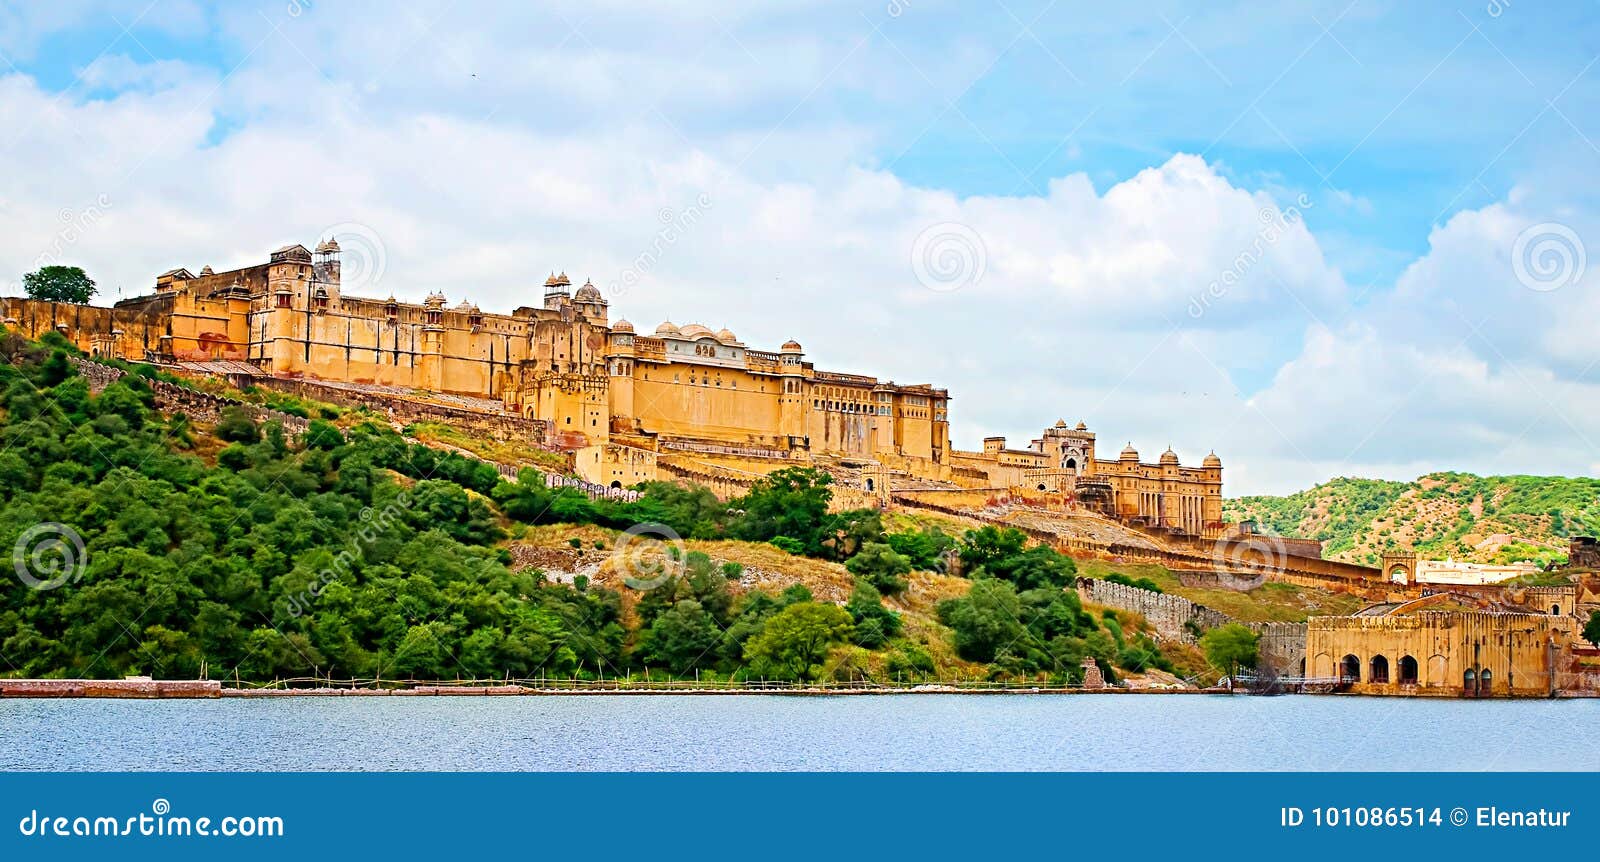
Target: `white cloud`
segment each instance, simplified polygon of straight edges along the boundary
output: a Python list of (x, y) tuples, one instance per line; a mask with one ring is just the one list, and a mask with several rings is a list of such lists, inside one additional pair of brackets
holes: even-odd
[[(61, 216), (107, 200), (104, 216), (61, 252), (96, 275), (110, 298), (144, 291), (163, 269), (246, 265), (285, 241), (313, 242), (328, 225), (360, 222), (381, 237), (388, 260), (378, 292), (416, 299), (435, 288), (494, 310), (530, 303), (553, 268), (613, 291), (613, 311), (648, 329), (665, 317), (729, 327), (755, 346), (798, 337), (819, 366), (950, 386), (958, 446), (995, 432), (1023, 439), (1060, 417), (1086, 420), (1111, 448), (1129, 439), (1152, 455), (1170, 442), (1190, 462), (1214, 447), (1229, 466), (1229, 493), (1290, 490), (1338, 474), (1407, 478), (1426, 469), (1581, 473), (1596, 459), (1585, 438), (1600, 416), (1592, 370), (1597, 341), (1584, 333), (1599, 310), (1591, 279), (1545, 294), (1522, 287), (1510, 266), (1515, 237), (1532, 224), (1564, 219), (1582, 236), (1599, 236), (1591, 219), (1531, 193), (1450, 219), (1397, 282), (1352, 311), (1352, 292), (1300, 217), (1320, 203), (1243, 185), (1196, 155), (1177, 155), (1099, 191), (1083, 173), (1052, 179), (1043, 195), (965, 197), (908, 182), (860, 156), (872, 130), (811, 116), (802, 101), (818, 79), (861, 72), (846, 42), (750, 35), (698, 39), (689, 55), (597, 53), (581, 65), (503, 43), (516, 28), (449, 39), (421, 57), (396, 36), (429, 25), (412, 11), (370, 28), (315, 28), (282, 20), (283, 36), (239, 11), (224, 12), (223, 26), (259, 53), (230, 77), (176, 63), (142, 65), (119, 54), (94, 65), (85, 77), (115, 97), (57, 99), (20, 75), (0, 76), (0, 143), (11, 170), (0, 184), (0, 264), (8, 281), (61, 242)], [(983, 278), (945, 291), (922, 285), (930, 261), (912, 261), (934, 225), (960, 225), (956, 280), (981, 259)], [(643, 19), (634, 37), (689, 35), (694, 22)], [(744, 49), (793, 58), (741, 77)], [(697, 212), (694, 224), (668, 239), (661, 213)], [(547, 17), (551, 46), (571, 36), (560, 16)], [(602, 118), (618, 100), (659, 106)], [(710, 130), (700, 120), (718, 112), (740, 119)], [(1266, 380), (1257, 391), (1241, 392), (1240, 378)], [(216, 143), (219, 118), (239, 126)]]

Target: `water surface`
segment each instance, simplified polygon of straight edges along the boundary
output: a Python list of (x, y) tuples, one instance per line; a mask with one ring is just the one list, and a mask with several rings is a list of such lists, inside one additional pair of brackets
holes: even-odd
[(221, 699), (217, 700), (0, 700), (0, 770), (558, 770), (1321, 770), (1600, 770), (1600, 739), (1586, 731), (1600, 715), (1600, 700), (1478, 701), (1296, 696), (1263, 698), (1198, 695), (914, 695), (837, 697), (636, 695), (584, 696)]

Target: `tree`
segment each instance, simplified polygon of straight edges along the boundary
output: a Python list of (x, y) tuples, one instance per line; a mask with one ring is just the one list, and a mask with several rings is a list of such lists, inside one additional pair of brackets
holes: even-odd
[(705, 610), (699, 602), (690, 599), (680, 601), (656, 617), (644, 634), (641, 642), (640, 655), (649, 663), (665, 665), (673, 674), (685, 674), (698, 666), (711, 664), (716, 655), (714, 651), (721, 641), (722, 631), (710, 613)]
[(883, 606), (880, 592), (867, 580), (858, 578), (853, 593), (844, 607), (856, 624), (854, 643), (869, 649), (877, 649), (900, 632), (902, 623), (899, 615)]
[(1583, 637), (1590, 642), (1594, 644), (1600, 644), (1600, 611), (1594, 611), (1585, 625), (1582, 632)]
[(774, 472), (755, 483), (746, 496), (735, 502), (735, 506), (745, 512), (735, 531), (739, 538), (757, 541), (770, 541), (777, 537), (787, 537), (801, 543), (807, 553), (816, 554), (822, 550), (820, 531), (824, 523), (832, 496), (830, 474), (811, 468), (786, 468)]
[(944, 571), (944, 553), (957, 544), (955, 538), (945, 533), (938, 526), (929, 526), (918, 532), (897, 533), (886, 536), (886, 542), (898, 553), (908, 558), (915, 570)]
[(80, 304), (87, 304), (96, 291), (96, 284), (81, 268), (58, 265), (50, 265), (23, 276), (23, 282), (26, 293), (31, 299)]
[(953, 629), (957, 654), (963, 659), (979, 662), (993, 662), (1000, 651), (1026, 644), (1027, 634), (1021, 622), (1023, 609), (1014, 588), (1008, 582), (992, 579), (982, 579), (974, 582), (967, 596), (940, 602), (937, 608), (940, 621)]
[(801, 602), (787, 607), (768, 620), (762, 631), (747, 642), (744, 649), (744, 658), (750, 665), (751, 672), (764, 677), (795, 681), (813, 679), (821, 675), (821, 665), (834, 645), (848, 640), (852, 633), (853, 625), (849, 613), (836, 605)]
[(1209, 663), (1219, 671), (1231, 675), (1235, 675), (1240, 667), (1253, 667), (1258, 660), (1259, 646), (1259, 635), (1240, 623), (1229, 623), (1207, 631), (1202, 637), (1200, 643)]
[(895, 551), (889, 544), (871, 542), (862, 546), (861, 550), (844, 564), (846, 569), (863, 579), (882, 592), (897, 594), (905, 590), (907, 583), (904, 576), (911, 571), (911, 564), (908, 559)]
[(966, 532), (960, 555), (964, 574), (972, 578), (980, 569), (990, 576), (1012, 582), (1020, 591), (1044, 587), (1059, 588), (1069, 583), (1076, 573), (1075, 563), (1068, 557), (1047, 546), (1026, 547), (1027, 535), (1015, 528), (988, 526)]

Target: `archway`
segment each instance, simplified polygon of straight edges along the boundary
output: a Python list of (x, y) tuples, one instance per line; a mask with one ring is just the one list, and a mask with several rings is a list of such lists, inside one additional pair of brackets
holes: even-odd
[(1560, 605), (1552, 605), (1550, 615), (1555, 616), (1560, 615)]
[(873, 478), (867, 477), (865, 483), (865, 487), (868, 492), (873, 492), (875, 489), (875, 483)]
[(1077, 463), (1076, 459), (1068, 457), (1065, 461), (1063, 467), (1068, 470), (1077, 470)]
[(610, 487), (614, 489), (622, 489), (622, 484), (619, 480), (615, 480), (610, 483)]
[(1389, 663), (1386, 657), (1381, 655), (1375, 655), (1371, 660), (1371, 664), (1369, 678), (1370, 683), (1385, 684), (1389, 682)]
[(1340, 674), (1341, 680), (1345, 682), (1360, 682), (1361, 676), (1361, 663), (1358, 657), (1352, 654), (1348, 654), (1342, 659)]
[(1418, 683), (1418, 663), (1415, 658), (1409, 655), (1405, 655), (1399, 661), (1399, 683), (1403, 685), (1414, 685)]
[(1489, 668), (1484, 668), (1479, 672), (1478, 689), (1478, 693), (1482, 695), (1488, 695), (1492, 694), (1492, 674)]
[(1473, 669), (1469, 668), (1463, 672), (1463, 686), (1465, 693), (1470, 695), (1476, 693), (1477, 685), (1477, 674)]
[(1042, 491), (1047, 491), (1047, 486), (1043, 483), (1039, 483), (1037, 486), (1037, 490)]

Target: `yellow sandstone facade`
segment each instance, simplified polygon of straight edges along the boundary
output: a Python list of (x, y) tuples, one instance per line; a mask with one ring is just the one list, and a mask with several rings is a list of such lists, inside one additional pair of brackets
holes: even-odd
[(1306, 641), (1306, 675), (1314, 679), (1340, 679), (1360, 694), (1429, 694), (1476, 697), (1550, 695), (1558, 686), (1560, 660), (1574, 640), (1577, 622), (1569, 613), (1534, 613), (1427, 611), (1378, 616), (1314, 617), (1309, 620)]
[[(728, 330), (664, 322), (647, 333), (610, 316), (609, 303), (591, 283), (574, 289), (564, 273), (547, 279), (540, 304), (497, 315), (433, 292), (420, 304), (342, 294), (339, 244), (328, 239), (311, 250), (298, 244), (279, 248), (264, 263), (228, 271), (174, 269), (159, 276), (153, 293), (102, 308), (4, 298), (4, 323), (34, 337), (56, 330), (93, 355), (157, 362), (243, 362), (268, 375), (411, 389), (498, 401), (506, 410), (550, 424), (552, 442), (573, 452), (577, 473), (591, 482), (618, 486), (694, 473), (680, 461), (697, 457), (744, 465), (753, 476), (789, 464), (827, 459), (858, 471), (863, 493), (886, 496), (892, 483), (938, 483), (951, 488), (1015, 488), (1064, 496), (1104, 513), (1195, 535), (1218, 535), (1221, 530), (1221, 463), (1213, 453), (1198, 467), (1183, 467), (1170, 449), (1154, 464), (1142, 463), (1130, 445), (1114, 459), (1096, 458), (1093, 433), (1058, 422), (1024, 450), (1007, 449), (1003, 437), (987, 440), (981, 452), (957, 452), (950, 443), (948, 391), (929, 384), (903, 385), (866, 375), (819, 370), (794, 340), (772, 351), (749, 346)], [(710, 482), (730, 479), (726, 472), (704, 477)]]

